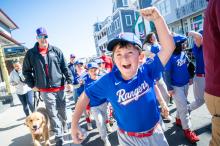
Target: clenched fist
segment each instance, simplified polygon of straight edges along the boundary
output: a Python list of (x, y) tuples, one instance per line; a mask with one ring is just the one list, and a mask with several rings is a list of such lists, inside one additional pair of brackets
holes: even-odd
[(146, 19), (149, 21), (153, 21), (157, 20), (157, 19), (162, 17), (160, 13), (157, 9), (156, 7), (147, 7), (149, 8), (145, 8), (140, 10), (140, 14)]

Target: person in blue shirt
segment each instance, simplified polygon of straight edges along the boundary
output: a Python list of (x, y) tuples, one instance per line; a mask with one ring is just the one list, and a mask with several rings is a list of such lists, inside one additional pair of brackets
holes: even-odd
[[(78, 60), (75, 62), (75, 66), (76, 70), (73, 76), (73, 80), (74, 96), (73, 94), (75, 102), (76, 104), (77, 102), (79, 97), (84, 90), (84, 78), (86, 78), (87, 74), (84, 64), (82, 61), (83, 60)], [(93, 129), (92, 126), (90, 117), (89, 112), (86, 111), (89, 111), (89, 107), (87, 107), (87, 109), (83, 111), (85, 112), (84, 113), (86, 118), (87, 128), (88, 130), (92, 130)]]
[[(147, 51), (147, 56), (151, 56), (152, 52), (154, 54), (156, 54), (160, 51), (161, 47), (158, 42), (154, 32), (150, 32), (146, 37), (146, 39), (144, 41), (143, 45), (143, 49)], [(170, 95), (168, 93), (167, 88), (162, 75), (162, 72), (160, 72), (158, 78), (156, 80), (156, 85), (154, 86), (158, 86), (154, 88), (158, 89), (160, 89), (156, 91), (161, 93), (157, 94), (159, 95), (163, 95), (162, 96), (166, 103), (168, 106), (168, 104), (170, 100)], [(172, 116), (167, 116), (166, 118), (163, 116), (164, 119), (170, 122), (172, 118), (170, 117)]]
[(78, 126), (79, 120), (83, 111), (90, 100), (103, 99), (107, 99), (111, 104), (114, 110), (115, 119), (116, 119), (118, 127), (118, 136), (120, 145), (127, 146), (169, 146), (159, 123), (160, 113), (154, 89), (154, 79), (158, 76), (158, 72), (162, 71), (165, 65), (169, 59), (174, 49), (174, 45), (171, 33), (170, 33), (166, 24), (163, 18), (155, 7), (148, 7), (140, 10), (140, 13), (146, 20), (153, 21), (157, 29), (160, 30), (158, 33), (162, 47), (160, 52), (141, 66), (139, 64), (140, 55), (142, 50), (142, 42), (132, 33), (126, 32), (118, 34), (115, 38), (108, 43), (107, 50), (113, 52), (113, 58), (115, 65), (113, 70), (98, 80), (92, 85), (89, 87), (82, 93), (76, 106), (75, 112), (73, 113), (71, 130), (72, 132), (72, 138), (74, 143), (80, 143), (83, 141), (84, 137)]
[[(108, 139), (107, 130), (106, 124), (105, 124), (107, 120), (107, 100), (106, 98), (100, 99), (96, 98), (98, 99), (91, 99), (89, 103), (91, 113), (93, 116), (97, 126), (98, 130), (100, 134), (101, 138), (106, 146), (111, 146), (111, 145)], [(99, 68), (98, 64), (94, 62), (91, 62), (87, 64), (88, 75), (84, 80), (85, 84), (84, 85), (86, 90), (89, 87), (97, 80), (103, 75), (99, 74)]]
[(189, 114), (187, 104), (187, 99), (189, 84), (191, 84), (190, 73), (189, 75), (188, 66), (189, 62), (187, 58), (187, 56), (183, 50), (184, 46), (185, 41), (186, 42), (187, 38), (184, 36), (176, 34), (175, 33), (173, 37), (176, 47), (171, 57), (166, 66), (166, 78), (168, 90), (171, 95), (172, 95), (177, 108), (176, 123), (177, 126), (181, 126), (184, 132), (185, 137), (192, 143), (199, 141), (199, 137), (190, 129), (191, 127), (190, 115)]
[(191, 31), (188, 34), (188, 35), (193, 37), (194, 43), (194, 45), (192, 49), (193, 54), (195, 58), (196, 67), (195, 71), (195, 75), (193, 81), (193, 88), (195, 101), (193, 101), (188, 107), (190, 112), (198, 108), (203, 105), (205, 101), (204, 100), (205, 81), (205, 71), (203, 55), (203, 45), (202, 47), (203, 39), (202, 35), (203, 31), (201, 29), (199, 32)]

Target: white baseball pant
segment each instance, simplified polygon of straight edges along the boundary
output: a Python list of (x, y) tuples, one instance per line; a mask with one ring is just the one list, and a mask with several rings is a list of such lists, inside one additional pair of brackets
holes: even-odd
[(187, 98), (189, 85), (187, 84), (181, 87), (173, 86), (174, 92), (173, 98), (176, 105), (177, 111), (177, 113), (176, 117), (179, 118), (180, 118), (182, 124), (182, 128), (185, 129), (190, 129), (191, 125), (190, 117), (189, 115), (187, 103)]
[(199, 77), (195, 76), (193, 82), (193, 88), (195, 101), (192, 102), (189, 106), (189, 110), (192, 111), (198, 108), (203, 105), (205, 101), (204, 100), (205, 81), (205, 77)]
[(107, 119), (107, 102), (104, 103), (98, 106), (91, 107), (91, 112), (93, 116), (96, 123), (96, 125), (100, 134), (102, 140), (108, 139), (107, 138), (107, 134), (106, 123), (105, 123)]

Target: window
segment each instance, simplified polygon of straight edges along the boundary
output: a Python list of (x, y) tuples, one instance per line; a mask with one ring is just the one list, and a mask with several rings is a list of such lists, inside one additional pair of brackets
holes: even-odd
[(159, 9), (159, 10), (163, 16), (165, 16), (169, 14), (170, 12), (171, 14), (170, 1), (168, 0), (164, 0), (162, 1), (155, 6)]
[(114, 21), (115, 29), (116, 31), (118, 29), (117, 20)]
[(117, 18), (117, 23), (119, 29), (120, 27), (120, 22), (119, 18)]
[(177, 8), (179, 8), (191, 2), (193, 0), (176, 0), (177, 6)]
[(131, 16), (132, 15), (125, 15), (126, 23), (127, 26), (131, 26), (132, 25)]
[(108, 33), (110, 36), (111, 32), (110, 27), (108, 27)]
[(122, 0), (123, 4), (123, 6), (128, 6), (128, 1), (126, 0)]

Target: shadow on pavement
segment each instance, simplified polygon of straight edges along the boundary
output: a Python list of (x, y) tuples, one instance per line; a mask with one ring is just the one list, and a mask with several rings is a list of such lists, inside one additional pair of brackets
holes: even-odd
[[(18, 137), (14, 139), (12, 139), (12, 144), (8, 145), (11, 146), (32, 146), (33, 145), (32, 140), (32, 138), (30, 134), (26, 134), (26, 135), (19, 137)], [(28, 145), (26, 144), (29, 143)]]
[(15, 104), (11, 107), (15, 107), (20, 106), (23, 104), (19, 103), (17, 104)]
[(208, 133), (211, 134), (211, 123), (195, 130), (196, 134), (200, 135), (204, 133)]
[(184, 137), (183, 131), (181, 127), (176, 127), (178, 126), (174, 125), (173, 126), (165, 131), (165, 135), (170, 146), (195, 146), (198, 144), (192, 144), (186, 140), (185, 135)]
[(27, 118), (25, 117), (23, 117), (16, 120), (17, 121), (21, 121)]
[(12, 129), (21, 125), (23, 125), (23, 123), (15, 125), (13, 125), (8, 127), (2, 128), (0, 128), (0, 131), (4, 131)]

